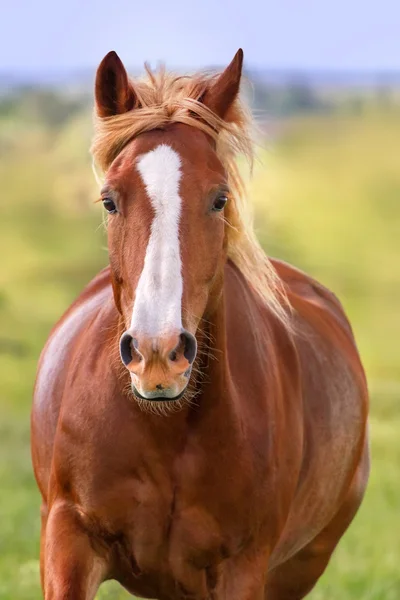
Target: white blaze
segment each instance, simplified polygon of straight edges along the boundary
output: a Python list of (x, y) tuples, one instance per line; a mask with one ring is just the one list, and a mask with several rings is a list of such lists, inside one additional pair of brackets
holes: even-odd
[(143, 181), (155, 214), (151, 227), (151, 233), (146, 251), (143, 270), (137, 286), (131, 321), (131, 329), (154, 338), (172, 329), (179, 331), (182, 327), (181, 312), (182, 292), (183, 288), (179, 236), (179, 225), (181, 210), (181, 199), (179, 195), (179, 184), (181, 176), (181, 162), (179, 154), (167, 145), (163, 144), (138, 158), (137, 167)]

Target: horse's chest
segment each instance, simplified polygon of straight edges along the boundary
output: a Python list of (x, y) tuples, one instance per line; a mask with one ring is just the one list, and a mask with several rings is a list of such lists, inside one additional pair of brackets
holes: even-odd
[(178, 509), (179, 497), (173, 499), (169, 505), (156, 499), (152, 502), (149, 498), (147, 506), (139, 506), (133, 513), (128, 535), (130, 548), (134, 562), (142, 573), (155, 573), (169, 577), (179, 581), (186, 578), (186, 573), (203, 569), (219, 560), (224, 555), (229, 537), (208, 506), (195, 506)]
[[(180, 582), (182, 589), (194, 591), (205, 590), (207, 573), (227, 557), (235, 553), (244, 544), (249, 533), (249, 516), (251, 511), (244, 500), (243, 487), (239, 477), (232, 477), (209, 465), (207, 473), (201, 462), (191, 455), (190, 460), (181, 461), (172, 472), (162, 468), (150, 473), (136, 472), (117, 483), (107, 501), (108, 522), (113, 529), (124, 530), (125, 550), (129, 555), (129, 564), (133, 565), (137, 577), (155, 581), (164, 589), (174, 582)], [(118, 506), (118, 522), (115, 521)]]
[[(155, 572), (172, 571), (174, 578), (181, 579), (184, 570), (203, 569), (221, 559), (232, 551), (234, 546), (238, 544), (246, 527), (234, 509), (229, 516), (228, 490), (227, 495), (213, 494), (213, 484), (207, 485), (208, 495), (204, 494), (200, 486), (194, 483), (182, 485), (178, 482), (171, 479), (158, 485), (152, 481), (135, 482), (132, 497), (126, 512), (128, 536), (132, 553), (140, 571), (147, 572)], [(235, 505), (235, 500), (231, 497), (231, 503)]]
[[(76, 456), (73, 479), (82, 503), (83, 514), (89, 514), (88, 528), (94, 521), (98, 525), (93, 532), (104, 531), (107, 540), (115, 540), (116, 578), (121, 580), (132, 575), (132, 591), (145, 597), (160, 597), (158, 590), (164, 590), (180, 582), (183, 590), (196, 592), (201, 589), (200, 597), (206, 597), (204, 578), (226, 558), (237, 554), (251, 542), (252, 531), (259, 531), (266, 509), (268, 496), (264, 478), (256, 465), (266, 465), (264, 460), (256, 460), (250, 446), (241, 445), (240, 452), (232, 436), (228, 443), (221, 444), (216, 434), (209, 443), (207, 437), (199, 435), (188, 437), (184, 449), (177, 444), (176, 449), (164, 448), (162, 439), (155, 442), (147, 435), (147, 444), (125, 443), (124, 430), (107, 452), (92, 449), (88, 441), (87, 451)], [(90, 478), (82, 462), (88, 455), (94, 457), (90, 464)], [(148, 591), (146, 585), (149, 580), (157, 586)], [(133, 588), (143, 580), (143, 588)], [(119, 567), (124, 575), (118, 576)]]

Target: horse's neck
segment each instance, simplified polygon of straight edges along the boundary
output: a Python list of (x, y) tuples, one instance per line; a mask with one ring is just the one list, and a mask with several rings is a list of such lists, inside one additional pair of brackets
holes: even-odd
[(204, 327), (200, 332), (200, 349), (204, 348), (199, 357), (200, 363), (200, 369), (204, 375), (204, 380), (212, 384), (212, 389), (222, 391), (226, 385), (226, 379), (228, 375), (227, 355), (226, 346), (227, 341), (226, 336), (226, 322), (224, 294), (220, 292), (218, 304), (211, 315), (207, 315), (207, 319), (203, 319)]

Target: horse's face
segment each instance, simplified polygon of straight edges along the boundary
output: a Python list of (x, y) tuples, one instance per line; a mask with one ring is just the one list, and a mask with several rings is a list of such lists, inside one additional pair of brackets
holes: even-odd
[[(197, 349), (196, 334), (201, 319), (211, 313), (221, 290), (223, 269), (226, 259), (224, 244), (224, 209), (229, 197), (226, 174), (214, 148), (214, 142), (203, 132), (187, 125), (175, 123), (164, 128), (143, 133), (127, 145), (110, 166), (101, 194), (108, 217), (108, 242), (115, 302), (124, 319), (125, 331), (120, 340), (121, 359), (130, 373), (133, 390), (138, 397), (148, 400), (177, 400), (185, 393)], [(113, 55), (111, 67), (114, 74), (110, 79), (110, 58), (106, 70), (103, 64), (99, 67), (96, 89), (97, 109), (105, 115), (110, 115), (109, 102), (104, 105), (104, 98), (111, 96), (107, 86), (114, 85), (114, 93), (122, 94), (114, 82), (125, 78), (122, 64)], [(232, 98), (237, 92), (239, 78)]]
[(185, 390), (196, 353), (196, 332), (200, 319), (210, 306), (217, 289), (225, 259), (224, 246), (224, 206), (228, 199), (228, 190), (224, 171), (206, 135), (186, 125), (175, 125), (165, 131), (154, 131), (142, 135), (130, 144), (113, 163), (108, 173), (102, 192), (104, 204), (111, 212), (108, 218), (109, 251), (116, 299), (124, 318), (126, 330), (120, 341), (121, 358), (130, 371), (135, 392), (146, 398), (158, 397), (175, 398)]

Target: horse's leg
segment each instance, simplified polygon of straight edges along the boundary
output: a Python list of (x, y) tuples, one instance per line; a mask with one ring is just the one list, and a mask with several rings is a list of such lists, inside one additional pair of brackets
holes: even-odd
[(46, 535), (47, 513), (47, 505), (43, 502), (40, 510), (41, 516), (41, 522), (40, 545), (40, 575), (42, 591), (44, 596), (45, 589), (44, 584), (44, 571), (45, 541)]
[(44, 594), (45, 600), (92, 600), (95, 596), (100, 584), (104, 578), (106, 570), (106, 561), (95, 552), (87, 534), (81, 525), (78, 515), (68, 506), (64, 504), (59, 504), (52, 507), (48, 517), (42, 548), (44, 569)]
[(341, 507), (327, 527), (305, 547), (285, 563), (279, 566), (270, 573), (266, 587), (265, 600), (301, 600), (311, 591), (326, 568), (333, 552), (340, 539), (352, 521), (362, 501), (369, 474), (369, 453), (367, 442), (362, 459), (354, 477), (348, 493)]
[(210, 598), (217, 600), (264, 600), (265, 587), (266, 583), (266, 574), (268, 570), (269, 549), (263, 550), (259, 549), (253, 552), (249, 552), (227, 559), (218, 575), (216, 574), (216, 583), (215, 588), (212, 584), (212, 574), (209, 572)]

